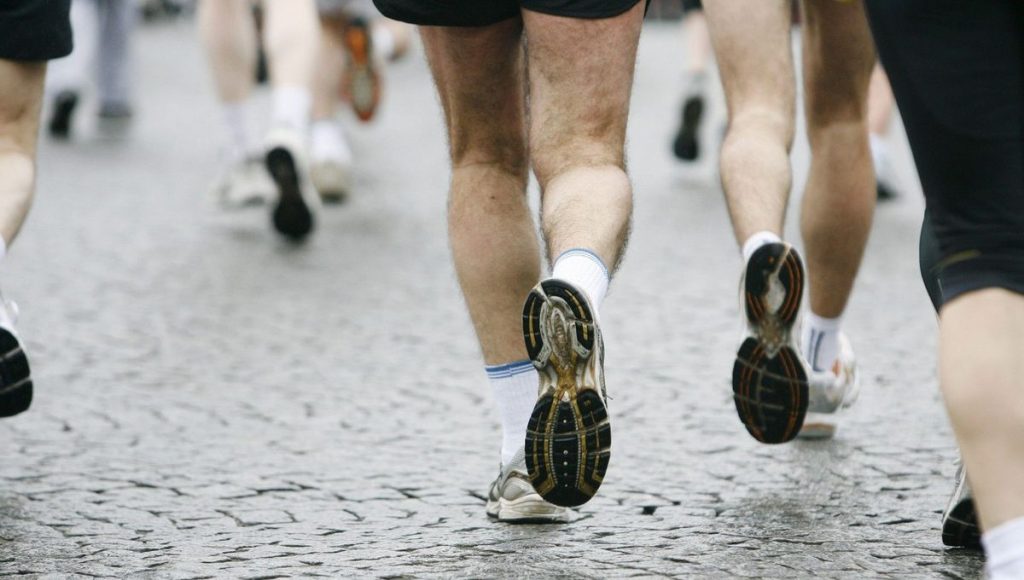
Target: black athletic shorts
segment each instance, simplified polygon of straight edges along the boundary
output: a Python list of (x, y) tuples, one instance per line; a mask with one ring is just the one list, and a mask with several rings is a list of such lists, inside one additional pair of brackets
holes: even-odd
[(682, 6), (684, 12), (688, 12), (698, 10), (702, 10), (702, 0), (682, 0)]
[(938, 265), (927, 269), (937, 270), (943, 302), (970, 291), (996, 287), (1024, 294), (1024, 2), (1017, 0), (868, 0), (867, 5), (876, 44), (896, 96), (926, 197), (931, 231), (938, 245)]
[(0, 0), (0, 59), (19, 61), (42, 61), (67, 56), (72, 51), (72, 34), (69, 16), (70, 0)]
[(640, 0), (373, 0), (382, 14), (392, 19), (418, 25), (475, 27), (491, 25), (519, 15), (522, 9), (559, 16), (584, 19), (601, 19), (620, 15), (635, 6)]

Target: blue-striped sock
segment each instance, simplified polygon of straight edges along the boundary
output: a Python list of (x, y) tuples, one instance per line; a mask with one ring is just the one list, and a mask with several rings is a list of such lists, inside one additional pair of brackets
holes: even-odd
[(524, 445), (529, 418), (537, 401), (539, 383), (538, 374), (531, 361), (524, 360), (505, 364), (485, 367), (494, 395), (502, 426), (502, 444), (501, 449), (502, 465), (506, 465)]

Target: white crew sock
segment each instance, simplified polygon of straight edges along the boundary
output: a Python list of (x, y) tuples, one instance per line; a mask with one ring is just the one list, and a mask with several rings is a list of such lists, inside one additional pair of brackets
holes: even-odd
[(327, 160), (347, 165), (351, 164), (352, 158), (352, 152), (340, 123), (332, 119), (322, 119), (313, 122), (311, 129), (311, 158), (315, 161)]
[(887, 159), (889, 154), (889, 146), (881, 136), (871, 133), (869, 136), (870, 151), (874, 168), (876, 169), (876, 172), (885, 165)]
[(240, 162), (247, 156), (253, 148), (250, 140), (249, 119), (249, 102), (245, 100), (239, 102), (223, 104), (222, 110), (227, 136), (226, 153), (229, 162), (234, 163)]
[(287, 126), (297, 131), (305, 137), (310, 124), (311, 94), (308, 89), (297, 87), (279, 87), (273, 89), (272, 98), (273, 103), (272, 114), (272, 121), (275, 126)]
[(585, 291), (595, 311), (594, 315), (597, 319), (597, 313), (607, 293), (610, 281), (610, 276), (607, 268), (599, 257), (592, 251), (579, 248), (564, 251), (555, 261), (552, 271), (552, 277), (569, 282)]
[(1, 235), (0, 238), (0, 261), (6, 256), (8, 247), (6, 242)]
[(381, 24), (373, 26), (371, 32), (372, 49), (375, 58), (381, 61), (387, 61), (395, 57), (396, 43), (392, 30), (386, 25)]
[(530, 360), (524, 360), (506, 364), (485, 367), (492, 389), (501, 420), (502, 432), (501, 462), (503, 466), (508, 464), (525, 444), (526, 432), (530, 416), (537, 401), (539, 385), (538, 373)]
[(815, 371), (821, 372), (832, 369), (833, 364), (839, 355), (839, 340), (841, 321), (841, 317), (831, 318), (820, 317), (812, 312), (808, 312), (803, 322), (802, 337), (802, 346), (804, 357)]
[(1021, 580), (1024, 576), (1024, 516), (1005, 523), (983, 534), (981, 540), (986, 556), (986, 570), (988, 580)]
[(774, 233), (769, 231), (761, 231), (749, 237), (743, 245), (742, 252), (744, 264), (747, 264), (754, 253), (761, 247), (770, 243), (777, 243), (782, 241), (780, 237)]

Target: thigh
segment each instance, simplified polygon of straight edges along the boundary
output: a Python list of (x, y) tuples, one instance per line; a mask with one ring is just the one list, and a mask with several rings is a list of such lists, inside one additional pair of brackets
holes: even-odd
[(626, 12), (614, 17), (601, 19), (576, 19), (523, 10), (526, 31), (530, 103), (530, 145), (534, 167), (542, 181), (574, 165), (623, 165), (625, 135), (637, 48), (645, 5), (638, 3)]
[(10, 152), (20, 152), (34, 158), (38, 129), (38, 122), (46, 67), (46, 63), (29, 63), (4, 60), (0, 59), (0, 154)]
[(453, 165), (480, 163), (511, 163), (525, 169), (525, 103), (522, 37), (522, 22), (515, 17), (490, 26), (471, 28), (445, 27), (421, 27), (421, 36), (446, 119)]
[(804, 78), (806, 98), (806, 112), (809, 124), (819, 124), (831, 121), (866, 118), (867, 93), (872, 70), (876, 61), (873, 42), (861, 0), (842, 2), (835, 0), (802, 0), (804, 16), (802, 29)]
[(795, 78), (792, 49), (790, 40), (791, 8), (788, 0), (705, 0), (704, 9), (716, 56), (729, 110), (731, 117), (752, 106), (769, 107), (793, 118), (795, 103)]

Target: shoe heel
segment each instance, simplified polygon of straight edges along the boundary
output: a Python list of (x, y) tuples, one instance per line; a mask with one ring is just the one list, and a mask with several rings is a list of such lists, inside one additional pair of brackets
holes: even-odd
[(279, 198), (272, 214), (273, 225), (278, 232), (291, 239), (297, 241), (306, 237), (313, 229), (313, 215), (303, 199), (301, 191), (301, 184), (295, 159), (290, 151), (283, 147), (275, 147), (267, 153), (266, 160), (267, 168), (278, 189)]

